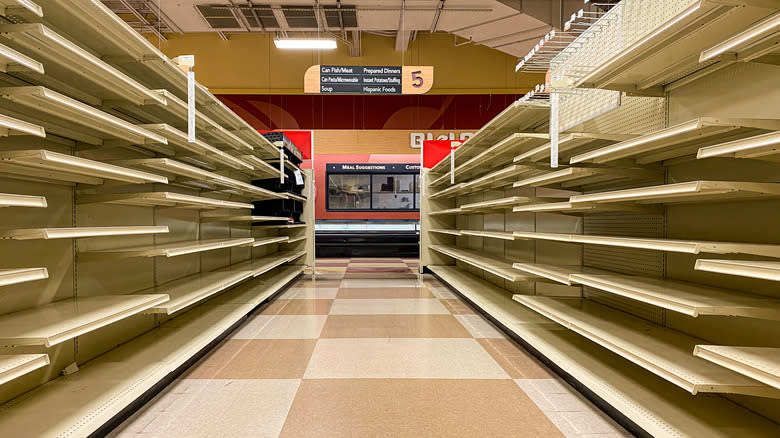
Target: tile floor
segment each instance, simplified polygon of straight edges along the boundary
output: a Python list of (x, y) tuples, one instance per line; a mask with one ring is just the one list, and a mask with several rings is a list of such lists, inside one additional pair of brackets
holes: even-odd
[(417, 274), (418, 260), (396, 259), (320, 259), (316, 279), (302, 278), (276, 300), (261, 309), (233, 334), (110, 435), (117, 438), (196, 437), (545, 437), (612, 438), (631, 436), (434, 278)]

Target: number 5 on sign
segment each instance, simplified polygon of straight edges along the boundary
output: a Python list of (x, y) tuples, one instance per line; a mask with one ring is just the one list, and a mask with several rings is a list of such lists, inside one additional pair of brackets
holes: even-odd
[(402, 73), (402, 94), (424, 94), (431, 90), (434, 78), (433, 66), (404, 66)]

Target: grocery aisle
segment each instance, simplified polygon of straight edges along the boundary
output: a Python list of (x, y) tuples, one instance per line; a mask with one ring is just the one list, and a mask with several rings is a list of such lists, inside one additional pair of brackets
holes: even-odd
[(629, 434), (557, 378), (432, 277), (416, 275), (418, 261), (395, 259), (320, 259), (317, 280), (301, 279), (278, 299), (261, 309), (231, 336), (111, 434), (116, 437), (372, 437), (376, 436), (519, 437), (549, 437), (618, 438)]

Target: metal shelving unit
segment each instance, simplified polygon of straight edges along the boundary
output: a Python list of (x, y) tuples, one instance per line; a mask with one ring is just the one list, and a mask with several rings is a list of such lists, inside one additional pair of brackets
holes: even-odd
[(780, 368), (778, 364), (780, 360), (780, 348), (723, 346), (715, 345), (696, 345), (693, 355), (707, 360), (730, 370), (761, 382), (780, 391)]
[(0, 343), (7, 345), (40, 345), (48, 348), (78, 336), (101, 328), (109, 324), (145, 311), (168, 300), (168, 295), (114, 295), (81, 297), (57, 301), (31, 309), (7, 314), (0, 316)]
[(762, 279), (774, 281), (780, 281), (780, 262), (770, 261), (730, 260), (700, 259), (696, 261), (695, 269), (697, 270), (717, 273)]
[(16, 355), (0, 355), (0, 385), (20, 377), (33, 371), (49, 365), (50, 361), (47, 354), (20, 354)]
[(550, 328), (550, 320), (512, 300), (511, 293), (504, 289), (453, 266), (429, 265), (434, 274), (512, 334), (526, 343), (565, 372), (568, 378), (585, 386), (605, 402), (617, 409), (648, 433), (657, 436), (716, 436), (726, 430), (739, 430), (742, 435), (758, 437), (773, 434), (777, 424), (719, 397), (694, 397), (665, 380), (647, 372), (574, 332)]
[(88, 227), (66, 228), (40, 228), (0, 230), (0, 239), (25, 240), (33, 240), (40, 239), (44, 240), (55, 239), (69, 239), (99, 237), (110, 237), (136, 235), (157, 234), (170, 232), (168, 226), (118, 226), (114, 227)]
[[(0, 218), (0, 243), (14, 249), (0, 248), (0, 283), (14, 298), (0, 303), (0, 340), (7, 348), (0, 357), (0, 383), (13, 382), (0, 388), (0, 430), (15, 436), (92, 435), (261, 304), (313, 265), (312, 171), (305, 170), (307, 196), (291, 198), (305, 202), (304, 224), (268, 228), (247, 226), (253, 223), (286, 218), (250, 216), (253, 201), (292, 197), (253, 186), (250, 181), (263, 177), (278, 177), (280, 170), (268, 162), (279, 157), (279, 150), (202, 85), (196, 84), (195, 142), (188, 138), (187, 78), (182, 69), (98, 0), (0, 0), (0, 13), (7, 21), (0, 26), (0, 67), (6, 79), (0, 91), (0, 135), (5, 145), (0, 147), (0, 186), (10, 186), (0, 197), (0, 207), (39, 207), (10, 210)], [(74, 362), (79, 368), (77, 390), (66, 383), (73, 377), (56, 377)], [(83, 239), (73, 242), (10, 242), (19, 239)], [(293, 239), (296, 251), (279, 251), (279, 246)], [(31, 425), (29, 412), (50, 413)], [(287, 228), (295, 229), (294, 237), (274, 235)], [(106, 327), (122, 319), (122, 326)], [(153, 235), (169, 231), (163, 239)], [(176, 193), (174, 185), (187, 186)]]
[(562, 299), (516, 295), (512, 299), (581, 335), (691, 393), (708, 392), (759, 395), (767, 395), (772, 393), (761, 383), (694, 357), (691, 353), (699, 340), (676, 331), (665, 329), (647, 322), (643, 320), (589, 301), (577, 299)]
[(176, 207), (192, 209), (217, 209), (221, 208), (236, 209), (252, 209), (253, 205), (249, 203), (236, 202), (204, 197), (183, 194), (172, 192), (145, 192), (141, 193), (104, 194), (94, 195), (79, 195), (76, 201), (80, 204), (102, 203), (109, 204), (137, 206), (147, 206)]
[(41, 208), (47, 208), (47, 203), (46, 198), (42, 196), (35, 196), (11, 194), (0, 193), (0, 208), (7, 207), (18, 207)]
[(19, 150), (15, 151), (0, 151), (0, 172), (27, 177), (39, 178), (54, 182), (69, 182), (93, 185), (103, 184), (105, 180), (119, 181), (138, 184), (149, 183), (168, 183), (168, 179), (163, 176), (69, 155), (46, 150)]
[(135, 257), (172, 257), (234, 247), (250, 245), (254, 242), (254, 238), (235, 238), (231, 239), (216, 239), (176, 242), (170, 243), (100, 250), (85, 250), (80, 252), (80, 256), (86, 256), (97, 257), (102, 259), (113, 258), (121, 259)]
[(105, 140), (122, 140), (135, 144), (168, 144), (165, 138), (91, 106), (47, 88), (38, 86), (0, 87), (0, 109), (3, 113), (44, 127), (49, 133), (95, 145), (102, 145)]
[(39, 267), (41, 268), (30, 268), (8, 269), (0, 269), (0, 286), (4, 286), (38, 280), (47, 279), (49, 276), (47, 268)]

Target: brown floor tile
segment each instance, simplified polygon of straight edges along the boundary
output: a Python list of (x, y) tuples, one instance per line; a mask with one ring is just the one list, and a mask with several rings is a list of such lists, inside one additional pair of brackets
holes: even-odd
[(191, 368), (183, 378), (196, 379), (299, 379), (303, 377), (316, 344), (316, 339), (255, 339), (251, 340), (227, 340), (205, 358)]
[(325, 338), (471, 338), (470, 334), (452, 315), (331, 315), (326, 322), (320, 337)]
[(436, 298), (427, 288), (405, 287), (399, 288), (340, 288), (336, 297), (340, 299), (368, 299), (413, 298)]
[(471, 437), (564, 437), (558, 430), (512, 380), (382, 379), (328, 379), (324, 380), (304, 380), (299, 388), (282, 431), (282, 437)]
[(476, 312), (468, 305), (464, 303), (458, 299), (440, 299), (441, 303), (453, 314), (475, 314)]
[(333, 300), (327, 299), (303, 299), (283, 300), (277, 299), (266, 307), (261, 313), (263, 314), (284, 315), (327, 315), (333, 303)]
[(513, 341), (508, 339), (488, 338), (476, 339), (483, 347), (504, 370), (514, 379), (547, 379), (555, 377), (547, 368), (528, 352)]

